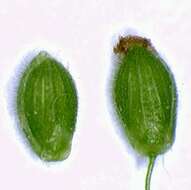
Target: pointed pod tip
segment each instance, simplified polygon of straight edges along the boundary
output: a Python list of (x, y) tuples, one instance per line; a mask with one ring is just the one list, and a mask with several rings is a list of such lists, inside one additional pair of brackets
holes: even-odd
[(47, 162), (51, 162), (60, 161), (66, 160), (69, 156), (71, 152), (71, 144), (68, 148), (68, 149), (62, 151), (57, 153), (55, 152), (48, 151), (46, 150), (42, 151), (40, 155), (39, 155), (41, 159)]
[(39, 65), (40, 64), (44, 63), (44, 61), (51, 59), (51, 60), (54, 59), (47, 51), (43, 50), (39, 52), (33, 59), (34, 63)]
[(51, 57), (49, 53), (47, 51), (43, 50), (39, 52), (37, 56), (38, 57), (44, 57), (48, 58)]
[(149, 39), (138, 36), (134, 36), (130, 35), (128, 36), (123, 37), (121, 36), (119, 37), (119, 41), (116, 46), (115, 46), (113, 50), (115, 54), (126, 54), (128, 52), (129, 48), (135, 45), (136, 45), (150, 49), (152, 49), (152, 47), (151, 43)]

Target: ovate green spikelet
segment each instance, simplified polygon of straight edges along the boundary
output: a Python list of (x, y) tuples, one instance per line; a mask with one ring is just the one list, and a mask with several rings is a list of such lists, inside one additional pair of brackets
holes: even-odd
[(145, 186), (146, 190), (150, 190), (150, 180), (155, 160), (158, 154), (162, 154), (168, 150), (173, 143), (175, 134), (176, 108), (177, 100), (176, 88), (174, 79), (170, 70), (151, 45), (147, 39), (135, 36), (130, 36), (126, 37), (122, 37), (117, 45), (114, 49), (114, 51), (118, 56), (118, 64), (113, 83), (113, 98), (116, 112), (123, 128), (125, 134), (133, 148), (141, 154), (149, 158), (149, 163)]
[(77, 95), (74, 83), (70, 74), (61, 64), (45, 52), (40, 52), (30, 63), (24, 72), (21, 78), (17, 94), (17, 112), (19, 117), (20, 125), (33, 149), (40, 158), (47, 161), (56, 161), (65, 159), (69, 156), (71, 148), (72, 139), (75, 127), (77, 112)]

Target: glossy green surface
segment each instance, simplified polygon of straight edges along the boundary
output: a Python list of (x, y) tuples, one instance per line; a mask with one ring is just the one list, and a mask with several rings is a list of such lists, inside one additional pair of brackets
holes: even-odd
[[(133, 148), (141, 154), (148, 157), (151, 161), (148, 173), (147, 189), (149, 189), (150, 182), (150, 178), (156, 156), (165, 152), (170, 148), (174, 140), (175, 132), (176, 110), (177, 98), (175, 82), (171, 72), (166, 65), (157, 54), (155, 50), (151, 46), (145, 39), (131, 37), (131, 38), (122, 39), (120, 43), (117, 47), (118, 59), (118, 65), (114, 76), (113, 89), (113, 97), (114, 105), (118, 117), (121, 122), (121, 125), (125, 135)], [(130, 45), (126, 42), (130, 41)], [(125, 47), (128, 44), (128, 48)]]
[(19, 118), (20, 124), (34, 152), (42, 159), (48, 161), (54, 161), (66, 159), (69, 156), (71, 148), (73, 133), (74, 133), (77, 114), (77, 95), (74, 83), (70, 74), (62, 65), (45, 52), (41, 52), (33, 59), (24, 72), (20, 81), (17, 96), (17, 111)]

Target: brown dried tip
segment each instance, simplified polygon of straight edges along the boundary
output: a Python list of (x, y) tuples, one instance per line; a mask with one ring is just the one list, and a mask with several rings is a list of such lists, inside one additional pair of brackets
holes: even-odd
[(133, 45), (137, 45), (147, 48), (152, 49), (151, 45), (150, 40), (142, 37), (136, 36), (129, 36), (125, 37), (120, 37), (119, 40), (118, 44), (114, 47), (114, 50), (113, 48), (114, 53), (118, 54), (122, 54), (127, 53), (128, 49)]

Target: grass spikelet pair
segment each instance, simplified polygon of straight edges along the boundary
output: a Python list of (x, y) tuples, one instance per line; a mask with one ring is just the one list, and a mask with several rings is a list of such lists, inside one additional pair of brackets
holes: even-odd
[[(142, 155), (148, 157), (149, 161), (145, 185), (145, 190), (150, 190), (150, 184), (151, 176), (155, 161), (157, 156), (166, 152), (172, 146), (175, 135), (175, 129), (177, 98), (176, 87), (173, 75), (166, 64), (160, 57), (148, 39), (136, 36), (120, 37), (119, 43), (115, 46), (114, 51), (118, 57), (118, 65), (114, 77), (112, 89), (113, 100), (116, 113), (120, 121), (124, 133), (129, 142), (136, 151)], [(17, 96), (17, 110), (21, 126), (34, 151), (42, 159), (48, 161), (54, 161), (66, 159), (70, 152), (73, 134), (74, 133), (77, 114), (77, 108), (78, 102), (76, 89), (72, 78), (68, 71), (57, 61), (45, 52), (40, 52), (31, 62), (26, 69), (23, 74), (20, 81)]]

